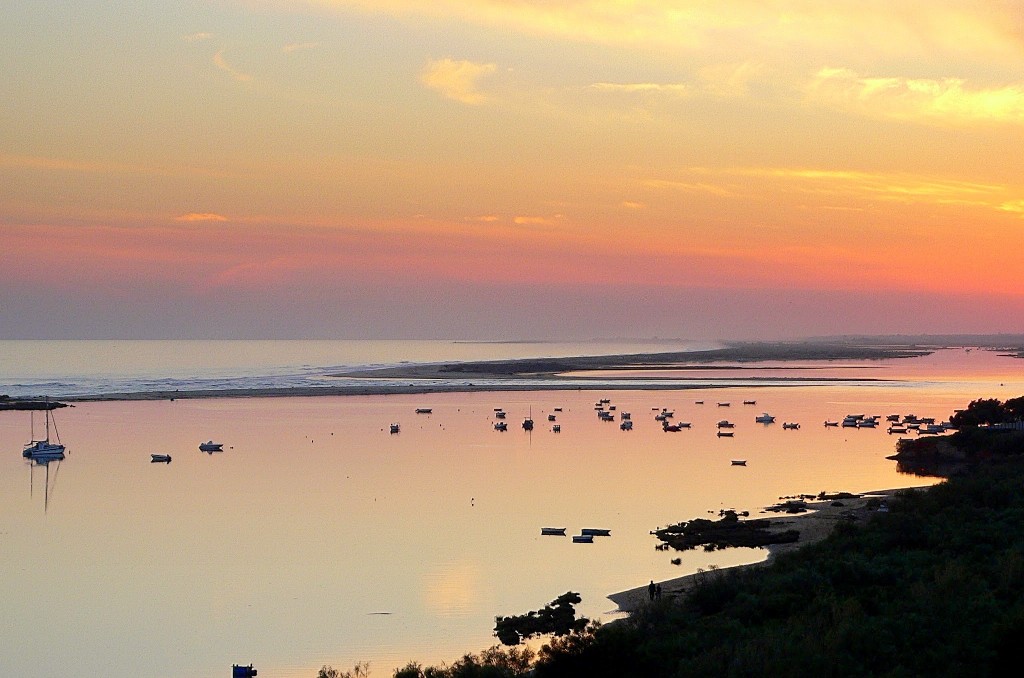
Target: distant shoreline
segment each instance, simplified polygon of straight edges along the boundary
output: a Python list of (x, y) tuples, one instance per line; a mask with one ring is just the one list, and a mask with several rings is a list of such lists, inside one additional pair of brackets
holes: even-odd
[[(752, 369), (760, 362), (875, 360), (918, 357), (932, 352), (932, 348), (863, 346), (827, 343), (755, 343), (730, 345), (726, 348), (688, 352), (675, 352), (553, 358), (533, 358), (489, 361), (413, 364), (326, 375), (330, 378), (347, 379), (348, 383), (329, 386), (311, 386), (139, 391), (76, 395), (59, 397), (64, 402), (130, 401), (216, 398), (248, 398), (411, 395), (445, 393), (595, 390), (608, 391), (636, 390), (667, 391), (738, 387), (732, 384), (709, 384), (706, 379), (630, 376), (628, 371), (653, 369), (685, 373), (697, 369), (718, 369), (721, 362), (739, 363), (738, 369)], [(731, 381), (757, 381), (743, 387), (798, 386), (823, 382), (845, 383), (883, 380), (859, 378), (849, 379), (830, 377), (787, 376), (783, 377), (740, 377)], [(615, 383), (608, 383), (607, 378), (589, 376), (567, 377), (567, 373), (595, 370), (616, 371)], [(389, 383), (363, 383), (382, 379)]]

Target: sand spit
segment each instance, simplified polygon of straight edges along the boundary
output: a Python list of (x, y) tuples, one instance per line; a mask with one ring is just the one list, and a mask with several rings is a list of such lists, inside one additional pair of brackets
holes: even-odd
[[(840, 522), (851, 521), (855, 524), (862, 524), (876, 513), (872, 499), (888, 500), (901, 489), (866, 492), (853, 498), (843, 499), (839, 502), (841, 506), (833, 505), (832, 501), (811, 502), (806, 505), (810, 512), (795, 515), (777, 514), (768, 514), (771, 524), (768, 531), (777, 532), (795, 529), (801, 533), (797, 542), (766, 546), (767, 558), (760, 562), (717, 570), (723, 572), (739, 568), (761, 567), (771, 563), (776, 556), (820, 541), (827, 537)], [(636, 588), (608, 595), (621, 612), (633, 612), (649, 602), (648, 584)], [(660, 582), (664, 597), (678, 597), (694, 587), (701, 577), (714, 576), (712, 572), (706, 571)]]
[[(641, 377), (630, 383), (629, 369), (652, 369), (679, 370), (682, 376), (696, 365), (718, 362), (751, 363), (771, 361), (874, 360), (915, 357), (927, 354), (931, 350), (914, 347), (880, 347), (808, 342), (733, 344), (726, 348), (706, 351), (527, 359), (497, 361), (408, 365), (329, 375), (346, 381), (337, 385), (288, 387), (128, 392), (69, 396), (59, 399), (66, 402), (156, 400), (211, 398), (349, 396), (478, 392), (573, 390), (681, 390), (731, 387), (706, 383), (707, 379), (694, 380), (692, 384), (677, 381), (663, 384)], [(749, 378), (753, 385), (798, 386), (808, 382), (830, 381), (840, 383), (851, 379), (795, 377)], [(589, 370), (617, 370), (616, 384), (609, 384), (606, 379), (567, 378), (562, 374)], [(511, 382), (529, 379), (529, 384)]]

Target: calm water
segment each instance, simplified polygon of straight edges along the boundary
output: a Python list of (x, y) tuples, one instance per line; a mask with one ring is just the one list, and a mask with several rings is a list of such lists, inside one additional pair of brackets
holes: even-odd
[[(928, 479), (900, 475), (889, 460), (895, 441), (882, 430), (825, 429), (820, 422), (854, 412), (944, 417), (973, 398), (1024, 395), (1024, 362), (981, 352), (951, 351), (882, 368), (883, 376), (907, 379), (893, 383), (679, 391), (535, 392), (403, 396), (85, 403), (55, 413), (69, 456), (59, 465), (29, 466), (19, 454), (29, 435), (29, 414), (0, 412), (0, 541), (0, 596), (5, 601), (0, 676), (50, 676), (71, 670), (80, 675), (196, 677), (225, 677), (232, 663), (254, 663), (262, 676), (312, 678), (324, 662), (344, 669), (368, 660), (376, 677), (409, 660), (445, 662), (492, 644), (493, 616), (532, 610), (571, 588), (583, 594), (582, 613), (607, 618), (613, 607), (606, 594), (707, 567), (759, 560), (760, 551), (689, 552), (678, 567), (669, 562), (680, 554), (656, 552), (650, 529), (726, 507), (756, 510), (785, 494), (839, 490), (858, 491), (931, 483)], [(544, 525), (611, 528), (613, 536), (585, 546), (538, 535)], [(632, 433), (596, 419), (592, 404), (602, 396), (633, 415)], [(693, 430), (664, 434), (652, 417), (663, 406), (694, 425)], [(716, 439), (714, 423), (725, 417), (737, 423), (735, 439)], [(225, 452), (207, 456), (196, 445), (212, 437), (225, 443)], [(508, 410), (509, 432), (491, 428), (496, 406)], [(765, 427), (752, 421), (762, 410), (777, 415), (779, 424)], [(173, 454), (171, 465), (149, 464), (153, 452)], [(562, 433), (552, 433), (546, 418), (557, 407)], [(529, 435), (518, 424), (531, 412), (538, 427)], [(782, 430), (781, 421), (799, 421), (799, 431)], [(730, 466), (731, 458), (746, 458), (748, 467)], [(413, 414), (420, 405), (434, 408), (431, 415)], [(401, 434), (388, 434), (390, 422), (400, 422)]]

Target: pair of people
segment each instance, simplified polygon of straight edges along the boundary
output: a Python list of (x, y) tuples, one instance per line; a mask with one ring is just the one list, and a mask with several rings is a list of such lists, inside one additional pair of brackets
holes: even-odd
[(648, 587), (648, 591), (650, 600), (653, 601), (656, 599), (661, 599), (662, 593), (662, 588), (660, 584), (655, 584), (652, 579)]

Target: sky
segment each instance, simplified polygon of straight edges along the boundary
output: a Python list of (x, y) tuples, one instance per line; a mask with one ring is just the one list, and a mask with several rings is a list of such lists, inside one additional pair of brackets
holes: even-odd
[(0, 27), (0, 338), (374, 338), (579, 339), (599, 337), (749, 339), (859, 333), (1021, 332), (1024, 298), (1024, 3), (1002, 0), (661, 2), (650, 0), (8, 0)]

